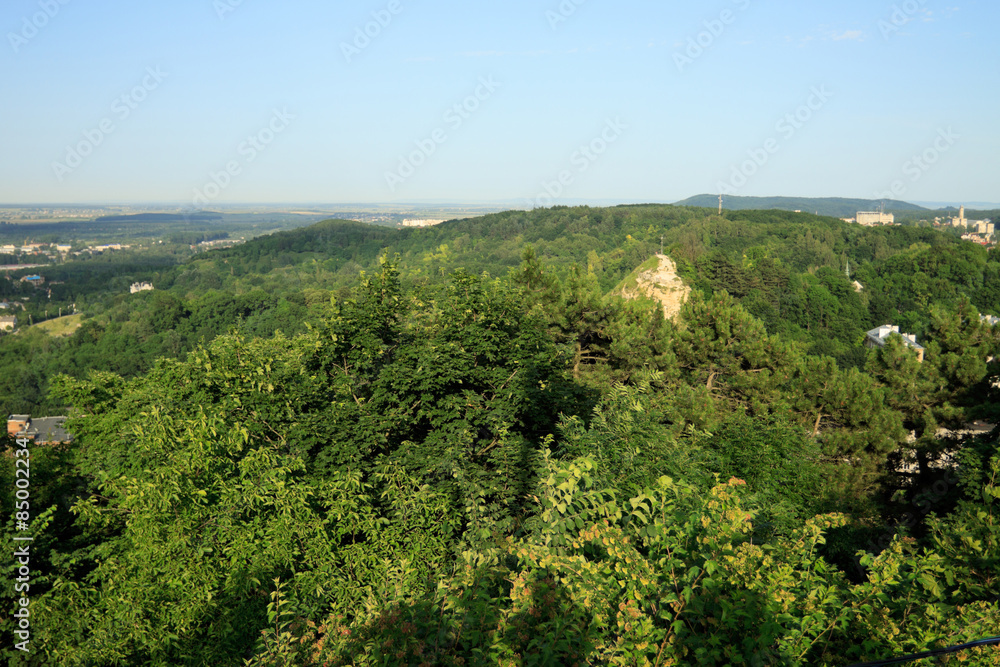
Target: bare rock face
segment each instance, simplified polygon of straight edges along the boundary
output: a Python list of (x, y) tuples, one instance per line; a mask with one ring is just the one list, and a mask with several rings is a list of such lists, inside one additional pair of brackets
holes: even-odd
[(639, 271), (627, 280), (621, 292), (623, 297), (627, 299), (633, 299), (643, 296), (649, 297), (662, 304), (665, 318), (672, 319), (677, 315), (691, 292), (691, 288), (684, 284), (677, 274), (676, 264), (666, 255), (657, 254), (658, 265), (651, 268)]

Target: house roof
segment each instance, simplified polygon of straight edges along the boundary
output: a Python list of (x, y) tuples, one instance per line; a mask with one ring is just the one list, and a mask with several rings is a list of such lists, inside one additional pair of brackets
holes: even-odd
[(911, 334), (900, 333), (898, 326), (890, 325), (885, 325), (867, 332), (867, 337), (879, 346), (884, 346), (887, 341), (892, 334), (899, 334), (903, 339), (905, 344), (917, 350), (922, 350), (925, 348), (916, 342), (916, 338)]
[(65, 416), (40, 418), (31, 420), (29, 427), (26, 432), (27, 435), (35, 435), (36, 442), (40, 444), (49, 443), (56, 443), (71, 442), (73, 438), (71, 434), (64, 428)]
[(33, 419), (28, 415), (9, 415), (8, 420), (8, 428), (11, 422), (22, 422), (27, 424), (26, 428), (15, 435), (19, 437), (25, 437), (33, 439), (38, 444), (50, 444), (72, 442), (73, 436), (63, 427), (67, 418), (63, 416), (47, 417)]

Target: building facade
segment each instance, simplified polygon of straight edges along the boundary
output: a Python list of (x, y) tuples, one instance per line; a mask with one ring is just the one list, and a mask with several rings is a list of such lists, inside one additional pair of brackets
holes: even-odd
[(867, 332), (865, 342), (866, 347), (870, 348), (880, 347), (884, 347), (892, 334), (899, 335), (902, 339), (904, 344), (913, 349), (917, 352), (918, 360), (921, 364), (924, 359), (925, 348), (917, 343), (915, 336), (911, 334), (901, 333), (898, 326), (890, 325), (885, 325)]
[(72, 442), (72, 435), (63, 427), (67, 418), (63, 416), (49, 417), (34, 419), (29, 415), (9, 415), (7, 422), (8, 435), (15, 438), (26, 438), (30, 440), (36, 445), (52, 445), (68, 443)]
[(890, 225), (894, 224), (894, 214), (881, 212), (877, 212), (857, 212), (855, 219), (857, 223), (865, 226), (886, 225)]

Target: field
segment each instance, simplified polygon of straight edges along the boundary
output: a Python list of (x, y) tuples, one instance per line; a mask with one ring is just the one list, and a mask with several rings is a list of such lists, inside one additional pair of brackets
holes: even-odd
[(46, 332), (51, 336), (70, 336), (82, 325), (83, 314), (75, 314), (49, 320), (33, 326), (33, 328)]

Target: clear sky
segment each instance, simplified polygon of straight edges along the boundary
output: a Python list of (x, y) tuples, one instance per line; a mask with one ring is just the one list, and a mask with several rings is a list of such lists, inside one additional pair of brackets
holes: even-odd
[(960, 203), (1000, 201), (1000, 41), (998, 0), (687, 1), (593, 0), (367, 0), (358, 2), (237, 0), (5, 0), (0, 7), (0, 203), (175, 202), (179, 204), (397, 202), (505, 202), (547, 205), (584, 199), (614, 202), (673, 201), (699, 193), (880, 198)]

